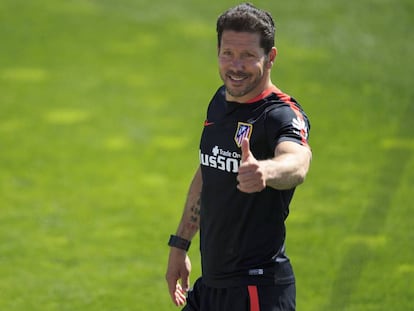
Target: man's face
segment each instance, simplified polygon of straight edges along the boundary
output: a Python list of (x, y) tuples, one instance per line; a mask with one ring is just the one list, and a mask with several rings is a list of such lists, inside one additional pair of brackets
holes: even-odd
[(221, 41), (221, 45), (218, 51), (219, 68), (219, 72), (227, 91), (226, 95), (226, 99), (230, 101), (236, 101), (241, 103), (246, 102), (260, 94), (268, 85), (270, 81), (270, 69), (274, 58), (273, 51), (266, 56), (264, 49), (260, 47), (260, 35), (256, 33), (228, 31), (223, 31)]

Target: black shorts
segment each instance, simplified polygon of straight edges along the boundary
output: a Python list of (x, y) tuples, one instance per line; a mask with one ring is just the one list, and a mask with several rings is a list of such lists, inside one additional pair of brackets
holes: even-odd
[(187, 304), (181, 311), (295, 311), (296, 293), (295, 283), (290, 284), (269, 286), (255, 285), (243, 287), (221, 288), (214, 288), (208, 287), (202, 283), (202, 279), (200, 277), (194, 285), (193, 289), (188, 293)]

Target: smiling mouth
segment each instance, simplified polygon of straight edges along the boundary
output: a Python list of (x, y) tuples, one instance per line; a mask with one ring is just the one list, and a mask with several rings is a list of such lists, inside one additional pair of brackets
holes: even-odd
[(232, 81), (237, 82), (241, 82), (247, 79), (248, 78), (247, 75), (237, 75), (233, 74), (229, 73), (231, 74), (227, 74), (227, 77)]

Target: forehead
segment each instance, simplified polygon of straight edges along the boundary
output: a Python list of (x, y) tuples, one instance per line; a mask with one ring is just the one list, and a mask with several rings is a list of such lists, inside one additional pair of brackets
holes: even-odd
[(229, 30), (225, 30), (222, 34), (221, 41), (221, 48), (226, 48), (249, 49), (261, 49), (260, 44), (260, 33), (242, 32), (238, 32)]

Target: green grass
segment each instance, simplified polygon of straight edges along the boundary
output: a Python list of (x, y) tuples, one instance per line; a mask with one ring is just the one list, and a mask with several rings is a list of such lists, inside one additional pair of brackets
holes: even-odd
[[(197, 3), (189, 0), (169, 1), (100, 0), (40, 1), (3, 0), (0, 6), (0, 310), (22, 310), (173, 310), (164, 279), (168, 250), (166, 242), (178, 223), (190, 179), (197, 165), (199, 136), (208, 100), (220, 83), (217, 73), (215, 19), (223, 11), (237, 2), (231, 1)], [(344, 310), (348, 311), (410, 310), (414, 294), (414, 258), (412, 220), (412, 191), (414, 184), (414, 136), (412, 127), (414, 91), (411, 84), (414, 66), (411, 54), (414, 47), (411, 23), (414, 18), (414, 4), (409, 0), (318, 1), (254, 2), (274, 13), (278, 26), (277, 43), (279, 54), (273, 76), (274, 82), (301, 102), (312, 121), (311, 141), (314, 157), (311, 171), (305, 184), (297, 191), (288, 221), (288, 250), (296, 272), (298, 292), (298, 310)], [(191, 250), (195, 280), (200, 271), (196, 240)]]

